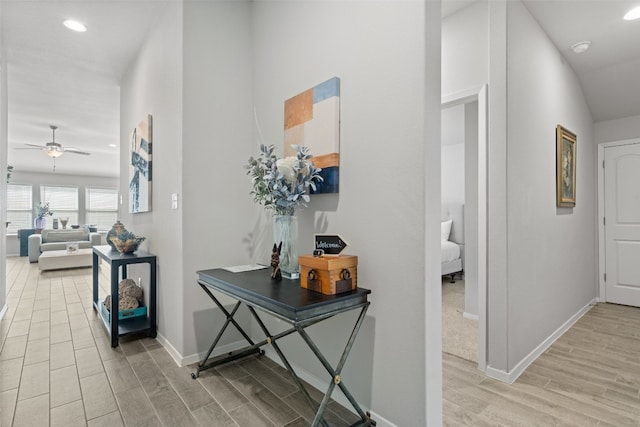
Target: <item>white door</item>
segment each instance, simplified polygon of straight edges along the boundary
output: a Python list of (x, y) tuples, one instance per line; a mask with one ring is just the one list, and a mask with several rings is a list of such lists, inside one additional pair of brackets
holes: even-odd
[(625, 145), (604, 148), (605, 169), (604, 173), (605, 181), (605, 243), (606, 301), (615, 303), (640, 307), (640, 144)]

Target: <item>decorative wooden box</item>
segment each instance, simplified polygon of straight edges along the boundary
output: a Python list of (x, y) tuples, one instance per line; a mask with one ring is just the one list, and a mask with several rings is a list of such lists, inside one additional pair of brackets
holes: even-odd
[(319, 257), (315, 257), (311, 255), (302, 255), (297, 259), (300, 266), (300, 281), (301, 287), (328, 295), (333, 295), (357, 289), (357, 272), (358, 256), (344, 255), (333, 257), (325, 256)]

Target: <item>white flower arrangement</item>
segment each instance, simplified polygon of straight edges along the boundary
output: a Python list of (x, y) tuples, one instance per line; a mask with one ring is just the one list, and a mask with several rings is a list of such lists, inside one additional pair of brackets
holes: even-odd
[(320, 175), (321, 169), (316, 168), (311, 160), (308, 147), (294, 145), (290, 146), (296, 151), (296, 155), (279, 159), (273, 154), (274, 146), (267, 146), (260, 144), (261, 155), (256, 159), (251, 156), (246, 167), (247, 175), (251, 176), (253, 189), (249, 194), (253, 196), (253, 200), (280, 215), (293, 215), (298, 208), (306, 207), (310, 199), (310, 191), (316, 189), (316, 183), (324, 180)]

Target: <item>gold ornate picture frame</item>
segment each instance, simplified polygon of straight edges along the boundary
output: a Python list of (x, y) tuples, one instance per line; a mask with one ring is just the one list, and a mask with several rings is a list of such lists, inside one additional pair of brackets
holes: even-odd
[(557, 207), (575, 207), (576, 201), (576, 174), (577, 152), (577, 138), (575, 134), (558, 124), (556, 130), (556, 181)]

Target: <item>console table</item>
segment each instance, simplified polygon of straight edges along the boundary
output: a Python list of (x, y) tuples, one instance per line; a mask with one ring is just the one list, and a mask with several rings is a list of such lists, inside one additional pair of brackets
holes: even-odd
[[(316, 413), (311, 426), (326, 425), (323, 415), (335, 386), (339, 387), (347, 398), (361, 419), (356, 425), (361, 426), (377, 424), (362, 409), (347, 388), (341, 377), (341, 373), (369, 306), (368, 297), (370, 290), (362, 288), (336, 295), (325, 295), (300, 287), (299, 280), (282, 279), (281, 281), (271, 281), (270, 271), (266, 269), (234, 273), (223, 269), (197, 271), (197, 282), (205, 292), (214, 302), (227, 318), (202, 361), (198, 364), (197, 371), (191, 374), (195, 380), (201, 371), (252, 354), (265, 354), (259, 347), (271, 345)], [(277, 343), (278, 340), (295, 332), (299, 334), (330, 375), (329, 385), (320, 404), (315, 403)], [(304, 329), (336, 315), (352, 310), (361, 310), (336, 368), (330, 364)], [(233, 324), (246, 340), (249, 345), (241, 349), (210, 358), (213, 351), (229, 324)], [(264, 333), (266, 339), (255, 343), (233, 318), (242, 303), (244, 303)], [(280, 319), (291, 325), (290, 329), (273, 335), (258, 315), (256, 309)], [(217, 291), (238, 301), (229, 313), (211, 291)]]
[[(156, 299), (156, 256), (147, 252), (139, 250), (131, 254), (122, 254), (114, 250), (108, 245), (93, 247), (93, 302), (94, 308), (101, 317), (106, 328), (110, 335), (112, 347), (117, 347), (119, 342), (119, 336), (135, 332), (148, 331), (149, 336), (155, 338), (157, 334)], [(144, 316), (119, 320), (118, 311), (119, 304), (118, 291), (119, 280), (127, 278), (127, 266), (133, 264), (140, 264), (142, 263), (149, 264), (150, 272), (148, 315)], [(110, 277), (111, 305), (112, 309), (110, 322), (103, 314), (101, 307), (102, 301), (99, 301), (99, 280), (98, 261), (100, 257), (110, 265), (111, 272)]]

